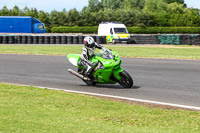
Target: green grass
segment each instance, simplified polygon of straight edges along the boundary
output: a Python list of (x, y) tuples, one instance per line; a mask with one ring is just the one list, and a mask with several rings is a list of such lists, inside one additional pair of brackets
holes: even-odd
[[(162, 45), (154, 46), (156, 45), (150, 46), (135, 46), (137, 45), (131, 46), (127, 46), (117, 45), (115, 46), (104, 46), (106, 47), (113, 50), (118, 52), (119, 53), (121, 57), (144, 57), (149, 58), (147, 57), (154, 58), (167, 58), (186, 59), (200, 59), (200, 47), (198, 46), (191, 46), (185, 45), (181, 46), (175, 45), (177, 46), (167, 45), (160, 46)], [(80, 54), (83, 46), (79, 45), (56, 45), (58, 46), (46, 45), (42, 46), (42, 45), (37, 46), (29, 45), (0, 45), (0, 53), (13, 54), (35, 54), (54, 55), (66, 55), (70, 53), (73, 53)]]
[(0, 84), (0, 132), (38, 132), (69, 132), (80, 133), (78, 132), (89, 133), (103, 132), (110, 133), (128, 133), (139, 132), (137, 133), (146, 132), (152, 133), (159, 132), (168, 132), (172, 133), (181, 132), (200, 132), (200, 113), (198, 112), (178, 110), (167, 110), (159, 108), (153, 108), (137, 105), (114, 101), (104, 100), (99, 98), (76, 94), (67, 93), (62, 91), (56, 91), (31, 87), (17, 86), (5, 84)]

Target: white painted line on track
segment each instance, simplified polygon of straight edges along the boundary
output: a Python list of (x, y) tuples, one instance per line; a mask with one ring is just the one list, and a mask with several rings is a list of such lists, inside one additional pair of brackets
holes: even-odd
[(3, 83), (14, 85), (26, 86), (30, 86), (38, 88), (45, 89), (53, 90), (62, 91), (70, 93), (85, 94), (85, 95), (98, 96), (102, 97), (113, 98), (123, 100), (135, 101), (136, 102), (146, 103), (159, 105), (170, 106), (182, 108), (196, 110), (200, 110), (200, 107), (190, 106), (186, 105), (182, 105), (169, 103), (161, 102), (146, 100), (131, 98), (124, 97), (111, 95), (102, 94), (94, 93), (79, 91), (69, 90), (65, 89), (53, 88), (48, 87), (34, 86), (30, 85), (16, 84), (12, 83), (0, 82)]

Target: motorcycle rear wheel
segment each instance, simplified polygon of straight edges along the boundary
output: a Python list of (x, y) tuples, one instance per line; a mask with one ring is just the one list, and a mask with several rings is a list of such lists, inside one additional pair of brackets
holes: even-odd
[[(81, 80), (84, 82), (89, 86), (93, 86), (97, 84), (95, 82), (90, 80), (91, 81), (85, 80)], [(80, 68), (78, 68), (77, 72), (78, 70), (78, 74), (79, 73), (83, 75), (84, 71)]]
[(121, 78), (122, 79), (118, 81), (119, 84), (125, 88), (131, 88), (133, 85), (133, 79), (132, 78), (129, 74), (129, 73), (124, 70), (125, 71), (123, 71), (120, 73), (119, 74)]
[(92, 81), (88, 81), (84, 80), (82, 81), (84, 82), (89, 86), (95, 86), (96, 84), (96, 83)]

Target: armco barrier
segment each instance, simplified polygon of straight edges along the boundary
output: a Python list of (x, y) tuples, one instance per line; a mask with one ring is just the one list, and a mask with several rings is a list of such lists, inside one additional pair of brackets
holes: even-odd
[[(10, 35), (0, 35), (0, 44), (83, 44), (83, 40), (85, 36), (81, 35), (77, 36), (74, 35), (74, 36), (59, 35), (55, 36), (54, 35), (50, 36), (49, 35), (45, 36), (35, 35)], [(161, 34), (143, 35), (139, 35), (135, 34), (137, 35), (131, 35), (131, 44), (170, 44), (177, 45), (181, 44), (196, 45), (200, 45), (200, 34), (190, 35), (192, 34), (181, 34), (183, 35), (175, 34)], [(97, 43), (102, 44), (106, 44), (106, 36), (99, 36), (91, 35)]]

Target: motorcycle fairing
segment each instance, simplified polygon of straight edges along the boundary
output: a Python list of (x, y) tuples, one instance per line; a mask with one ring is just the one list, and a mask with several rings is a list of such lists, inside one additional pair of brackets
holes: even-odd
[(67, 57), (70, 63), (72, 63), (74, 66), (79, 67), (78, 64), (79, 60), (80, 62), (81, 56), (80, 54), (68, 54)]

